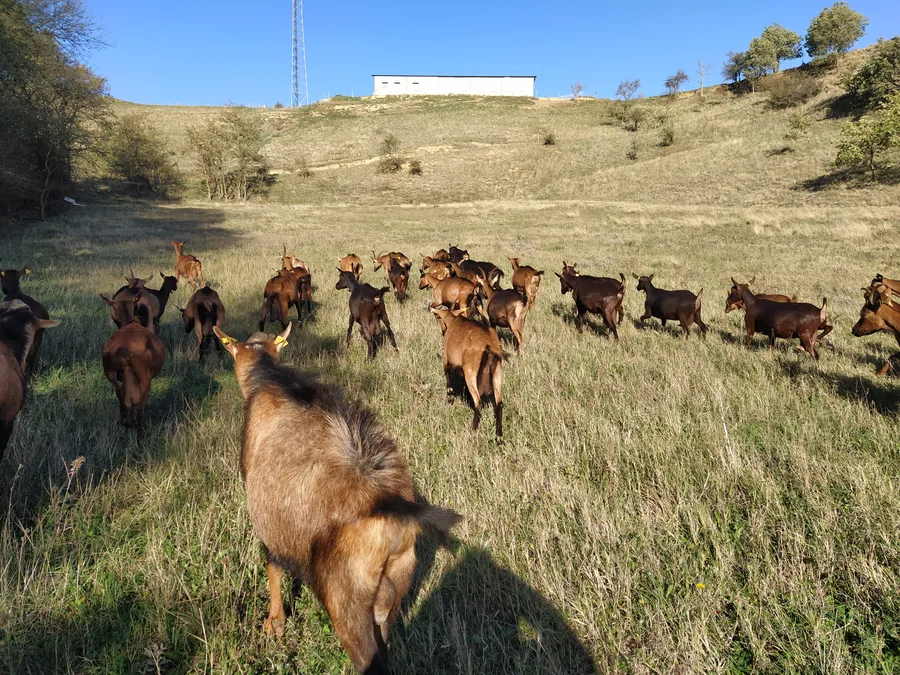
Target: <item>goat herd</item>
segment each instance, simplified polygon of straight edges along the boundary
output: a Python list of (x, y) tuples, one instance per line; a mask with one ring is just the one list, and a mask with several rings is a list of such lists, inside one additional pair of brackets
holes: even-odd
[[(340, 391), (276, 361), (290, 334), (289, 309), (295, 306), (299, 320), (312, 309), (312, 281), (309, 266), (283, 250), (282, 269), (266, 283), (258, 332), (242, 343), (222, 332), (226, 310), (216, 291), (204, 283), (201, 261), (182, 251), (183, 242), (172, 242), (176, 253), (175, 276), (164, 275), (159, 290), (146, 288), (146, 280), (132, 276), (112, 297), (100, 294), (118, 328), (103, 346), (103, 369), (119, 400), (122, 422), (143, 435), (143, 415), (153, 378), (161, 372), (166, 351), (156, 331), (171, 295), (184, 278), (193, 294), (181, 313), (186, 332), (195, 332), (201, 363), (212, 345), (231, 354), (246, 407), (240, 466), (254, 530), (264, 546), (270, 590), (270, 611), (263, 630), (279, 636), (284, 631), (285, 615), (280, 589), (284, 570), (307, 582), (327, 609), (343, 646), (360, 672), (389, 673), (385, 643), (392, 623), (413, 578), (416, 536), (427, 533), (444, 543), (459, 514), (417, 501), (406, 462), (369, 410), (345, 398)], [(423, 257), (419, 288), (432, 290), (431, 308), (443, 333), (445, 370), (449, 397), (453, 373), (461, 373), (474, 404), (473, 429), (479, 426), (482, 398), (492, 394), (497, 441), (502, 438), (502, 364), (506, 357), (495, 328), (510, 329), (517, 349), (521, 352), (526, 315), (534, 305), (543, 273), (512, 258), (512, 289), (501, 289), (502, 270), (492, 263), (471, 260), (465, 250), (454, 246)], [(4, 300), (0, 305), (0, 457), (6, 448), (45, 329), (58, 325), (39, 302), (21, 292), (20, 281), (30, 269), (1, 271)], [(756, 332), (768, 336), (771, 348), (777, 338), (799, 338), (802, 349), (818, 359), (817, 344), (830, 331), (824, 299), (820, 308), (783, 295), (762, 295), (733, 279), (724, 310), (744, 309), (747, 346)], [(406, 296), (412, 261), (400, 252), (374, 256), (374, 272), (384, 267), (390, 286), (375, 287), (360, 280), (364, 265), (353, 253), (339, 259), (337, 289), (349, 290), (348, 345), (355, 324), (359, 324), (370, 358), (376, 357), (383, 329), (393, 348), (397, 347), (383, 297), (392, 288), (399, 301)], [(577, 330), (582, 331), (586, 314), (598, 314), (614, 339), (624, 316), (625, 275), (617, 279), (580, 274), (576, 264), (564, 264), (558, 276), (562, 293), (574, 295)], [(661, 289), (653, 285), (653, 276), (634, 276), (646, 299), (643, 320), (678, 321), (688, 337), (693, 323), (705, 334), (700, 292)], [(865, 301), (852, 334), (860, 336), (883, 330), (900, 339), (900, 310), (892, 296), (900, 296), (900, 281), (877, 276), (865, 290)], [(264, 333), (266, 325), (277, 320), (283, 329), (278, 336)], [(880, 374), (900, 365), (900, 352), (881, 367)], [(281, 432), (287, 427), (303, 432), (291, 440)]]

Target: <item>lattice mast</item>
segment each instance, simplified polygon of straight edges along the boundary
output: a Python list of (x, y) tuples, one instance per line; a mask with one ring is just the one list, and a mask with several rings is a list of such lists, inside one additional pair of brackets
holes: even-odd
[(292, 0), (292, 94), (291, 99), (293, 107), (304, 106), (309, 104), (305, 46), (304, 28), (302, 6), (302, 0)]

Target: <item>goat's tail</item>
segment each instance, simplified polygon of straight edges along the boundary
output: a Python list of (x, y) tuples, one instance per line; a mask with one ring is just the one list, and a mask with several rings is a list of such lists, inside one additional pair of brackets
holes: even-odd
[(827, 321), (828, 316), (827, 309), (827, 297), (823, 297), (822, 305), (820, 311), (820, 318), (823, 323)]
[(412, 502), (397, 496), (382, 499), (376, 506), (373, 515), (381, 515), (401, 521), (413, 521), (420, 527), (422, 532), (435, 540), (444, 547), (450, 547), (450, 531), (456, 524), (462, 520), (462, 516), (454, 510), (435, 506), (425, 503)]
[(703, 289), (701, 288), (696, 295), (695, 302), (695, 310), (699, 310), (701, 309)]
[(493, 390), (493, 375), (495, 370), (501, 366), (502, 362), (508, 356), (502, 350), (498, 352), (491, 344), (485, 346), (479, 366), (478, 377), (478, 387), (479, 395), (484, 396)]

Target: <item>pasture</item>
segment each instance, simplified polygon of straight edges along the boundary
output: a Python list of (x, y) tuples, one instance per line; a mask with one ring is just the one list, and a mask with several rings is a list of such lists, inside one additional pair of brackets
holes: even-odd
[[(865, 286), (876, 272), (898, 276), (897, 206), (656, 206), (606, 202), (499, 201), (423, 206), (180, 205), (92, 204), (50, 222), (19, 226), (3, 238), (0, 265), (34, 268), (22, 287), (64, 323), (46, 334), (32, 391), (0, 468), (0, 493), (6, 501), (0, 537), (0, 661), (5, 672), (152, 673), (353, 672), (321, 607), (305, 588), (298, 591), (283, 639), (273, 642), (261, 634), (268, 607), (263, 556), (251, 531), (238, 469), (242, 411), (229, 357), (196, 364), (196, 338), (185, 334), (177, 310), (190, 296), (184, 283), (173, 296), (160, 327), (168, 361), (153, 385), (144, 445), (119, 424), (117, 402), (100, 366), (101, 347), (114, 328), (98, 292), (114, 292), (131, 265), (139, 276), (173, 268), (172, 239), (202, 260), (204, 276), (226, 304), (226, 333), (241, 340), (256, 330), (265, 282), (280, 263), (282, 244), (312, 266), (314, 319), (294, 329), (282, 359), (339, 384), (374, 408), (409, 460), (415, 486), (428, 501), (463, 513), (456, 553), (422, 546), (419, 573), (389, 647), (399, 673), (898, 672), (900, 666), (900, 381), (873, 375), (896, 347), (887, 336), (851, 337)], [(362, 281), (386, 286), (384, 271), (372, 273), (368, 253), (399, 249), (414, 259), (452, 243), (503, 266), (509, 286), (508, 254), (547, 272), (526, 324), (524, 353), (504, 364), (505, 444), (494, 445), (492, 414), (470, 433), (471, 411), (463, 398), (445, 403), (440, 331), (414, 274), (408, 301), (385, 300), (400, 350), (384, 349), (369, 363), (357, 328), (349, 351), (344, 346), (348, 293), (335, 290), (337, 258), (354, 251), (366, 262)], [(730, 276), (819, 305), (826, 295), (834, 330), (826, 339), (819, 364), (784, 341), (771, 353), (760, 335), (744, 350), (742, 313), (723, 314)], [(627, 275), (626, 314), (618, 343), (592, 329), (575, 332), (572, 296), (561, 296), (555, 275), (564, 261), (577, 261), (583, 274)], [(650, 274), (660, 288), (702, 289), (707, 338), (650, 320), (643, 329), (634, 324), (644, 308), (630, 273)], [(508, 331), (500, 331), (508, 352), (515, 352)]]

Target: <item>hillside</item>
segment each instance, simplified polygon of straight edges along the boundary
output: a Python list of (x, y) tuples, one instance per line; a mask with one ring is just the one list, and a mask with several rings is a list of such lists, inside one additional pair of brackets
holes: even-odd
[[(820, 189), (831, 168), (842, 122), (840, 76), (857, 66), (869, 50), (850, 53), (837, 71), (824, 76), (822, 92), (802, 107), (785, 110), (771, 109), (766, 92), (736, 96), (723, 86), (710, 88), (702, 99), (696, 92), (683, 92), (675, 102), (660, 96), (640, 101), (649, 110), (648, 124), (637, 132), (626, 131), (614, 116), (616, 102), (608, 100), (513, 99), (452, 97), (352, 98), (338, 97), (300, 109), (259, 109), (267, 139), (264, 152), (278, 178), (267, 199), (281, 203), (348, 204), (448, 203), (489, 200), (548, 199), (729, 206), (774, 205), (891, 205), (900, 200), (900, 186), (834, 185)], [(187, 127), (221, 111), (217, 108), (137, 105), (117, 102), (115, 112), (144, 114), (166, 134), (180, 164), (197, 187), (196, 166), (184, 142)], [(400, 139), (403, 156), (422, 160), (424, 176), (377, 175), (378, 144), (389, 133)], [(800, 111), (812, 121), (807, 138), (789, 143), (784, 138), (789, 117)], [(669, 148), (659, 145), (663, 117), (675, 129), (675, 142)], [(292, 173), (304, 160), (313, 172), (310, 179)], [(542, 145), (541, 131), (553, 132), (557, 145)], [(625, 157), (635, 143), (637, 159)]]

